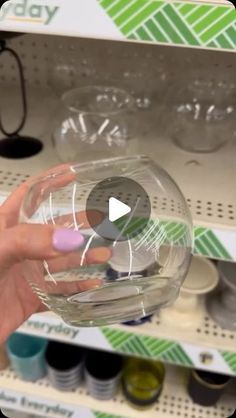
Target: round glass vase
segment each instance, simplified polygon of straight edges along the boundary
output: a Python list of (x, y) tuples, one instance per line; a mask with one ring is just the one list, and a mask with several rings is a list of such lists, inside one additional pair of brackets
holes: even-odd
[(236, 137), (236, 85), (213, 81), (195, 80), (175, 92), (173, 99), (173, 91), (167, 102), (170, 109), (171, 118), (171, 122), (168, 126), (168, 134), (176, 145), (186, 151), (197, 153), (208, 153), (216, 151), (232, 139)]
[[(85, 213), (88, 219), (90, 214), (86, 209), (89, 196), (99, 182), (109, 179), (104, 189), (99, 190), (93, 211), (103, 214), (97, 222), (96, 228), (90, 236), (85, 238), (85, 246), (78, 251), (77, 259), (72, 253), (74, 266), (65, 266), (59, 271), (50, 267), (48, 260), (36, 261), (26, 261), (24, 267), (25, 275), (33, 289), (45, 305), (58, 314), (67, 322), (75, 326), (97, 326), (128, 321), (152, 314), (161, 307), (175, 300), (188, 269), (191, 257), (192, 241), (192, 221), (188, 206), (179, 188), (168, 174), (147, 157), (143, 156), (122, 157), (69, 166), (47, 176), (38, 177), (37, 181), (33, 182), (22, 204), (19, 222), (49, 224), (55, 227), (77, 230), (84, 234), (88, 229), (81, 217), (81, 213)], [(93, 242), (98, 236), (98, 227), (108, 222), (108, 246), (112, 254), (119, 237), (125, 235), (124, 239), (129, 257), (129, 266), (142, 247), (152, 259), (152, 267), (147, 275), (137, 274), (130, 269), (126, 276), (112, 280), (95, 265), (92, 273), (86, 270), (86, 254), (93, 246)], [(136, 209), (116, 222), (109, 223), (108, 200), (117, 192), (122, 200)], [(150, 201), (151, 212), (147, 215), (146, 200), (141, 201), (134, 187), (127, 195), (122, 195), (124, 183), (127, 179), (137, 183), (145, 189)], [(111, 234), (115, 229), (118, 233), (115, 237)]]
[(107, 158), (114, 157), (127, 154), (130, 140), (135, 137), (135, 122), (134, 117), (137, 110), (133, 97), (126, 91), (115, 87), (97, 86), (88, 86), (74, 89), (65, 93), (62, 97), (59, 110), (55, 122), (55, 126), (53, 134), (53, 141), (59, 157), (64, 162), (73, 161), (82, 162)]

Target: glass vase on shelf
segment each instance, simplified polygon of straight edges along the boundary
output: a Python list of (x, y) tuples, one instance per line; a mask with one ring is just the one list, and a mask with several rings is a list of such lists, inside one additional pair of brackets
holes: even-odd
[(134, 145), (135, 135), (135, 104), (131, 95), (124, 90), (113, 87), (97, 86), (88, 86), (77, 88), (65, 93), (62, 97), (60, 104), (60, 108), (55, 119), (55, 128), (53, 134), (53, 141), (59, 157), (63, 161), (82, 161), (97, 160), (103, 158), (108, 158), (126, 154), (129, 152), (129, 146)]
[(232, 139), (236, 137), (236, 83), (216, 80), (209, 80), (201, 78), (194, 78), (186, 84), (182, 85), (179, 89), (170, 91), (168, 95), (167, 104), (170, 114), (170, 123), (167, 129), (168, 134), (176, 145), (186, 151), (197, 153), (207, 153), (216, 151)]

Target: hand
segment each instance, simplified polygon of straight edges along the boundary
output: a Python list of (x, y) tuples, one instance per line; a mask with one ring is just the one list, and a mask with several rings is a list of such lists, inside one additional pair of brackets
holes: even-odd
[[(0, 208), (0, 343), (5, 341), (11, 333), (19, 327), (32, 314), (46, 309), (37, 296), (32, 291), (27, 281), (24, 276), (23, 267), (25, 260), (46, 260), (49, 266), (50, 272), (59, 272), (71, 268), (80, 267), (81, 259), (78, 255), (78, 249), (83, 243), (84, 239), (80, 232), (69, 229), (60, 228), (60, 222), (58, 222), (57, 227), (53, 225), (21, 224), (17, 224), (19, 213), (19, 209), (23, 199), (29, 188), (29, 181), (24, 183), (13, 193), (9, 197)], [(110, 249), (101, 247), (92, 249), (87, 251), (84, 264), (98, 264), (107, 262), (110, 257)], [(75, 292), (83, 291), (101, 285), (100, 280), (91, 280), (79, 281), (73, 284)], [(62, 281), (58, 286), (58, 292), (66, 292), (68, 283)], [(78, 217), (85, 219), (85, 214), (79, 212)], [(40, 271), (41, 276), (42, 283), (44, 283), (44, 272)], [(71, 181), (71, 177), (64, 179), (65, 184)], [(59, 166), (59, 171), (66, 166)], [(72, 283), (70, 283), (70, 293), (72, 289)], [(51, 174), (49, 170), (46, 174)]]

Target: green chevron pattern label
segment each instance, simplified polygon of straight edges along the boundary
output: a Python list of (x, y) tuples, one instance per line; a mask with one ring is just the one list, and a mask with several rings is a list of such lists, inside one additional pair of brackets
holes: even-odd
[(194, 252), (197, 254), (205, 256), (211, 258), (229, 260), (227, 261), (232, 261), (232, 257), (231, 256), (216, 236), (211, 230), (201, 227), (196, 227), (194, 230)]
[(105, 9), (107, 13), (124, 36), (128, 39), (138, 40), (162, 43), (200, 47), (236, 50), (236, 12), (233, 5), (227, 5), (201, 4), (181, 2), (169, 2), (154, 0), (98, 0), (101, 6)]
[(235, 374), (236, 372), (236, 353), (223, 352), (221, 353), (224, 359), (230, 368)]
[(131, 333), (114, 329), (104, 328), (103, 327), (102, 331), (104, 335), (112, 346), (114, 350), (126, 355), (137, 355), (140, 357), (156, 359), (170, 363), (181, 365), (188, 367), (193, 366), (193, 363), (189, 357), (180, 345), (172, 341), (140, 335), (135, 335)]

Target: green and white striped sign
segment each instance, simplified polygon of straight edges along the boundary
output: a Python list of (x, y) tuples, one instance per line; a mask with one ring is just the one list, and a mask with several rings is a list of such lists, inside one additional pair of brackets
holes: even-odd
[(173, 2), (153, 0), (99, 0), (100, 4), (106, 11), (109, 16), (125, 37), (129, 39), (163, 43), (199, 47), (236, 50), (236, 12), (232, 5), (201, 4), (193, 2)]
[[(114, 350), (125, 355), (132, 355), (147, 358), (154, 359), (165, 362), (169, 364), (174, 364), (186, 367), (200, 368), (208, 370), (217, 371), (224, 373), (236, 374), (236, 353), (201, 347), (197, 347), (196, 345), (153, 337), (144, 335), (137, 334), (113, 328), (105, 328), (100, 329)], [(207, 363), (205, 360), (207, 357)]]
[(114, 349), (121, 353), (128, 355), (137, 355), (141, 357), (157, 359), (170, 363), (177, 364), (181, 364), (187, 366), (193, 366), (193, 362), (191, 360), (178, 343), (162, 339), (145, 336), (141, 336), (131, 333), (113, 329), (103, 328), (102, 331)]
[(210, 1), (194, 0), (183, 1), (161, 0), (51, 0), (45, 0), (42, 5), (40, 0), (11, 0), (4, 4), (0, 12), (0, 30), (79, 36), (89, 38), (121, 40), (131, 40), (173, 45), (206, 48), (213, 48), (232, 51), (236, 49), (236, 12), (232, 4), (223, 0)]
[(225, 361), (233, 372), (236, 374), (236, 355), (233, 353), (225, 352), (223, 352), (221, 353)]
[(217, 231), (196, 226), (194, 229), (194, 253), (200, 255), (210, 258), (217, 259), (221, 259), (229, 261), (235, 261), (234, 254), (230, 251), (233, 251), (233, 245), (236, 251), (236, 233), (230, 233), (227, 241), (223, 242), (220, 235), (220, 231)]

